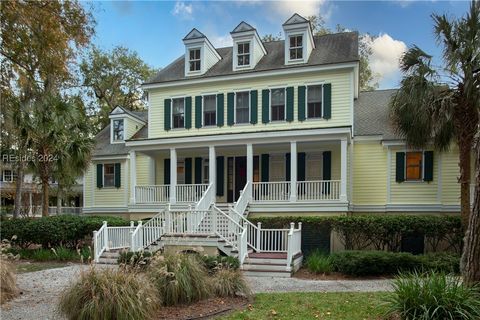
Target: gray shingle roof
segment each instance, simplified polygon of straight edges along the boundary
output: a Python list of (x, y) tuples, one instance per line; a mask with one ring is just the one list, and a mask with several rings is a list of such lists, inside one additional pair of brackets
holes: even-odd
[[(316, 47), (312, 52), (306, 65), (309, 66), (324, 65), (338, 63), (358, 61), (358, 32), (346, 32), (313, 37)], [(258, 63), (253, 70), (233, 71), (232, 56), (232, 47), (219, 48), (217, 51), (220, 55), (223, 58), (211, 68), (203, 75), (188, 78), (193, 79), (238, 74), (281, 69), (296, 68), (304, 66), (306, 64), (298, 65), (284, 65), (284, 40), (264, 43), (267, 54)], [(185, 63), (184, 54), (169, 65), (164, 68), (155, 76), (145, 84), (160, 83), (187, 79), (185, 76)]]
[(384, 140), (391, 140), (400, 139), (402, 138), (395, 134), (389, 118), (389, 103), (391, 98), (397, 91), (397, 89), (391, 89), (387, 90), (379, 90), (359, 93), (359, 97), (354, 104), (354, 136), (363, 136), (382, 135)]

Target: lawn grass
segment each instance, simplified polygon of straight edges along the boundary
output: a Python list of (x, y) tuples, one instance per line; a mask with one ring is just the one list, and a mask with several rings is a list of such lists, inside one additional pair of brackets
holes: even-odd
[(387, 294), (378, 292), (372, 293), (327, 293), (317, 292), (315, 293), (264, 293), (255, 295), (254, 302), (246, 309), (226, 316), (222, 319), (327, 319), (334, 319), (338, 320), (343, 319), (353, 320), (374, 319), (382, 319), (385, 309), (382, 305), (382, 299)]
[(17, 262), (16, 265), (16, 273), (18, 274), (32, 272), (40, 271), (48, 269), (67, 267), (66, 266), (70, 265), (66, 263), (50, 262)]

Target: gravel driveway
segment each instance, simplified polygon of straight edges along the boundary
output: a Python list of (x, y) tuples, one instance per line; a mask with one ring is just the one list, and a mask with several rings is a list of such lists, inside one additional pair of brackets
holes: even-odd
[[(89, 268), (85, 265), (73, 265), (67, 267), (20, 274), (17, 277), (17, 282), (19, 287), (23, 294), (2, 306), (0, 316), (1, 320), (25, 320), (30, 319), (35, 320), (40, 319), (44, 320), (59, 319), (64, 319), (54, 312), (60, 293), (72, 280), (77, 278), (77, 276), (82, 269)], [(254, 293), (267, 292), (345, 292), (362, 292), (385, 291), (391, 290), (391, 285), (389, 280), (329, 280), (325, 281), (290, 278), (256, 277), (246, 277)]]

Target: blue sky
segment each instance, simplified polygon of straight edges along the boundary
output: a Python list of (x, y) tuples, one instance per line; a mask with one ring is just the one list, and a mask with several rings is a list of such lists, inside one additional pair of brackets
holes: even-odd
[(182, 39), (194, 26), (204, 33), (216, 47), (227, 46), (231, 44), (230, 32), (242, 19), (256, 27), (261, 36), (268, 33), (277, 34), (282, 31), (282, 23), (295, 12), (304, 15), (320, 15), (325, 19), (327, 26), (334, 29), (337, 24), (379, 37), (371, 43), (374, 53), (371, 59), (372, 68), (379, 76), (380, 88), (390, 88), (398, 86), (400, 75), (398, 71), (398, 59), (406, 48), (414, 44), (437, 57), (442, 54), (435, 41), (430, 14), (433, 12), (460, 17), (468, 11), (469, 1), (412, 1), (408, 0), (390, 1), (246, 1), (118, 1), (93, 3), (93, 13), (97, 23), (94, 43), (104, 49), (110, 49), (117, 45), (122, 45), (138, 52), (141, 58), (154, 67), (164, 67), (182, 54), (184, 49)]

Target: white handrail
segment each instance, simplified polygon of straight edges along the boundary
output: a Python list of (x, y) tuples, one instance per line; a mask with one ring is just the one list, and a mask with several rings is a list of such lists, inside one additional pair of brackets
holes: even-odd
[(213, 183), (211, 183), (203, 194), (203, 195), (200, 200), (196, 203), (195, 208), (197, 210), (208, 210), (213, 202), (215, 201), (215, 195), (213, 185)]
[(106, 231), (108, 234), (108, 249), (118, 249), (129, 248), (131, 244), (131, 233), (129, 233), (135, 229), (133, 226), (122, 226), (118, 227), (107, 227)]
[(131, 234), (131, 240), (130, 251), (136, 251), (143, 250), (159, 239), (165, 232), (165, 210), (162, 210), (148, 221), (144, 225), (140, 220), (137, 227)]
[(295, 256), (296, 255), (301, 252), (301, 232), (302, 224), (300, 221), (298, 225), (298, 229), (294, 229), (294, 224), (292, 221), (291, 226), (291, 227), (288, 234), (288, 243), (287, 260), (286, 271), (291, 271), (292, 269), (292, 263)]
[(213, 205), (211, 210), (212, 214), (212, 225), (215, 227), (214, 232), (222, 239), (233, 248), (239, 250), (240, 241), (244, 241), (246, 246), (246, 237), (241, 240), (242, 238), (240, 235), (244, 233), (244, 228), (240, 224), (227, 214), (222, 211), (214, 205)]
[(252, 197), (252, 185), (250, 181), (247, 181), (242, 191), (240, 191), (240, 195), (235, 204), (233, 209), (237, 212), (243, 215)]
[(108, 233), (106, 232), (107, 228), (107, 222), (103, 221), (102, 227), (97, 231), (93, 231), (93, 237), (94, 257), (94, 261), (98, 263), (101, 255), (105, 250), (108, 250)]

